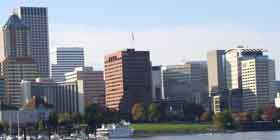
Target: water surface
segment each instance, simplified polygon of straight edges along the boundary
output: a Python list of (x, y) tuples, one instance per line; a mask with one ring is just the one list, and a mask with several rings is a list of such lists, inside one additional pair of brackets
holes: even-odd
[(120, 140), (280, 140), (280, 131), (269, 131), (265, 132), (244, 132), (232, 133), (222, 134), (224, 133), (216, 134), (204, 134), (186, 135), (166, 136), (159, 136), (143, 138), (137, 138), (119, 139)]

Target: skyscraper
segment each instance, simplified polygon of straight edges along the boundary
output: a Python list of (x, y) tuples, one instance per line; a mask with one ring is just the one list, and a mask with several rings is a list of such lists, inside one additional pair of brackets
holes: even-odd
[(75, 47), (58, 47), (60, 48), (56, 48), (56, 51), (52, 53), (55, 62), (53, 62), (51, 69), (52, 69), (51, 76), (52, 74), (52, 79), (58, 82), (60, 81), (64, 81), (65, 79), (65, 78), (64, 74), (70, 72), (75, 71), (73, 70), (77, 67), (84, 67), (84, 50), (83, 48)]
[(165, 98), (164, 92), (163, 81), (163, 69), (166, 67), (162, 66), (153, 66), (152, 69), (152, 94), (153, 100), (161, 100)]
[(49, 43), (48, 22), (48, 15), (47, 8), (37, 7), (19, 7), (19, 8), (15, 10), (15, 14), (17, 14), (24, 24), (30, 28), (30, 45), (31, 55), (33, 60), (38, 67), (39, 76), (42, 77), (49, 77)]
[(250, 58), (246, 58), (241, 60), (242, 91), (243, 93), (243, 110), (249, 112), (256, 112), (257, 110), (262, 108), (270, 103), (271, 103), (270, 98), (270, 84), (275, 80), (274, 67), (274, 61), (270, 59), (266, 56), (256, 56), (258, 57)]
[(212, 96), (214, 93), (214, 95), (220, 92), (220, 91), (224, 91), (226, 88), (225, 68), (225, 50), (215, 50), (207, 53), (208, 72), (208, 80), (209, 92), (209, 96)]
[(148, 51), (136, 51), (133, 49), (128, 49), (123, 51), (119, 51), (105, 56), (105, 70), (106, 104), (107, 108), (118, 110), (122, 113), (130, 113), (132, 106), (136, 103), (142, 103), (148, 105), (152, 100), (151, 77), (151, 69), (150, 56)]
[(172, 65), (166, 66), (163, 72), (164, 93), (166, 99), (184, 99), (190, 102), (194, 102), (198, 104), (202, 104), (207, 102), (208, 92), (208, 87), (207, 66), (207, 62), (203, 61), (190, 61), (180, 65)]
[(7, 96), (5, 101), (10, 104), (20, 107), (22, 104), (20, 88), (20, 83), (22, 79), (29, 80), (34, 80), (38, 76), (37, 69), (37, 65), (33, 61), (30, 51), (30, 28), (22, 22), (20, 18), (16, 15), (12, 15), (8, 20), (4, 26), (3, 26), (1, 34), (2, 34), (0, 39), (2, 43), (0, 47), (1, 51), (1, 59), (2, 73), (4, 77), (5, 81), (5, 92)]

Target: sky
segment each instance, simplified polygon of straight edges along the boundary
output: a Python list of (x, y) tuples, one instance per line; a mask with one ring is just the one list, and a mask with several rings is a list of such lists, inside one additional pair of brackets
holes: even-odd
[[(243, 45), (252, 48), (263, 48), (268, 49), (270, 57), (276, 60), (277, 73), (277, 77), (279, 77), (278, 71), (280, 63), (280, 56), (278, 52), (280, 51), (280, 18), (279, 0), (0, 0), (0, 24), (3, 25), (13, 9), (19, 6), (39, 6), (48, 7), (49, 17), (50, 45), (51, 51), (56, 47), (78, 46), (85, 48), (86, 60), (87, 65), (99, 69), (103, 69), (103, 57), (107, 54), (122, 49), (134, 47), (138, 50), (149, 50), (151, 53), (151, 60), (154, 65), (165, 65), (182, 63), (183, 61), (202, 60), (206, 60), (206, 55), (207, 51), (215, 49), (224, 49), (233, 48), (239, 45)], [(131, 44), (129, 32), (135, 32), (135, 42)]]

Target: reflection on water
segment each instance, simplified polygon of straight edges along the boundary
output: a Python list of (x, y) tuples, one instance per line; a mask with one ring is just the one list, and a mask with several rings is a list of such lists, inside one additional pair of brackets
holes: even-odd
[(226, 134), (205, 134), (189, 135), (185, 135), (167, 136), (162, 136), (145, 138), (118, 139), (121, 140), (280, 140), (280, 131), (271, 131), (267, 132), (245, 132)]

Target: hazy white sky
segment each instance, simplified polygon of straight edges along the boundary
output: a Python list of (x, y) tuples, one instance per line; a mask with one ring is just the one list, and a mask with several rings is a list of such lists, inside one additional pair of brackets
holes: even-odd
[[(150, 50), (152, 63), (155, 65), (170, 64), (177, 64), (184, 60), (190, 61), (193, 60), (206, 60), (206, 55), (207, 51), (215, 49), (226, 49), (242, 45), (254, 48), (263, 48), (268, 49), (271, 58), (276, 59), (276, 64), (278, 68), (280, 56), (279, 55), (279, 41), (280, 32), (265, 32), (249, 30), (249, 28), (243, 26), (229, 25), (221, 25), (219, 26), (184, 26), (165, 29), (156, 28), (154, 29), (135, 32), (135, 38), (134, 47), (139, 50)], [(84, 47), (86, 52), (86, 64), (95, 67), (99, 69), (103, 67), (103, 56), (108, 53), (118, 50), (131, 47), (130, 36), (128, 31), (116, 31), (112, 30), (108, 31), (106, 30), (102, 31), (98, 30), (93, 27), (74, 26), (73, 30), (56, 31), (56, 27), (61, 29), (60, 25), (52, 25), (50, 36), (52, 49), (56, 46), (65, 46), (62, 44), (70, 44)], [(64, 26), (64, 28), (72, 28), (71, 26)]]
[(135, 42), (134, 47), (139, 50), (150, 50), (152, 63), (155, 65), (168, 64), (177, 64), (184, 60), (205, 60), (207, 51), (214, 49), (226, 49), (242, 45), (254, 48), (264, 48), (269, 50), (270, 57), (276, 60), (277, 74), (278, 76), (280, 55), (278, 55), (280, 41), (280, 19), (279, 0), (79, 0), (0, 0), (0, 23), (3, 25), (13, 9), (19, 6), (39, 6), (48, 7), (50, 30), (50, 47), (53, 48), (61, 46), (80, 46), (85, 48), (86, 52), (86, 64), (101, 70), (103, 66), (103, 58), (105, 54), (122, 49), (131, 47), (129, 32), (135, 31)]

